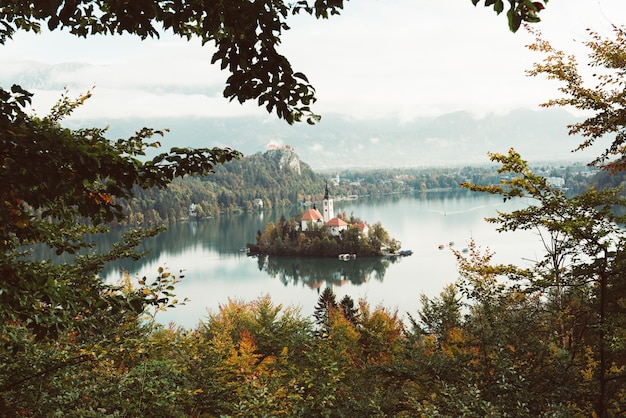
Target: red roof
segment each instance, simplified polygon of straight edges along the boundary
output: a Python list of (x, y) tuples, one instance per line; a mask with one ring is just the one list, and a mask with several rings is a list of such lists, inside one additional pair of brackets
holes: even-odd
[(339, 218), (336, 217), (331, 219), (327, 222), (327, 225), (332, 226), (338, 227), (341, 226), (346, 226), (348, 225), (346, 222)]
[(320, 219), (324, 219), (320, 212), (316, 209), (308, 209), (304, 214), (301, 219), (303, 221), (316, 221)]

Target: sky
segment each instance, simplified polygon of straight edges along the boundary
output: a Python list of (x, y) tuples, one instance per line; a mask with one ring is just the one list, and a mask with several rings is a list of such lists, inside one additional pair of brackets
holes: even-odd
[[(395, 118), (406, 121), (419, 116), (433, 116), (461, 110), (469, 111), (478, 116), (522, 107), (537, 108), (539, 103), (556, 96), (558, 83), (526, 76), (525, 71), (541, 60), (541, 55), (526, 50), (533, 37), (522, 29), (516, 34), (509, 32), (505, 14), (498, 16), (489, 8), (473, 6), (470, 0), (355, 0), (346, 2), (343, 14), (321, 21), (302, 14), (288, 20), (291, 30), (284, 33), (279, 51), (289, 58), (295, 70), (304, 72), (316, 89), (318, 100), (313, 109), (320, 114), (337, 113), (356, 118)], [(223, 99), (222, 92), (228, 74), (209, 62), (214, 49), (208, 44), (202, 48), (199, 40), (186, 41), (166, 34), (159, 39), (142, 41), (130, 36), (100, 36), (81, 39), (59, 31), (44, 34), (20, 33), (0, 47), (0, 84), (4, 88), (25, 79), (24, 74), (36, 75), (36, 84), (21, 86), (35, 93), (34, 110), (43, 115), (67, 88), (70, 96), (77, 96), (93, 88), (93, 97), (73, 115), (76, 119), (185, 116), (218, 117), (268, 114), (253, 103), (242, 105)], [(555, 47), (584, 58), (583, 42), (588, 39), (586, 27), (609, 35), (611, 24), (626, 25), (626, 0), (552, 0), (541, 14), (542, 22), (535, 25)]]

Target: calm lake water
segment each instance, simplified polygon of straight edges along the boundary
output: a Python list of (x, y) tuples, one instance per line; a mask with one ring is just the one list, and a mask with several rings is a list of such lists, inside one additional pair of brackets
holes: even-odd
[[(420, 295), (437, 296), (445, 285), (456, 281), (458, 276), (456, 261), (448, 245), (452, 241), (456, 249), (463, 249), (473, 237), (478, 246), (495, 251), (494, 261), (528, 266), (528, 260), (541, 258), (542, 246), (538, 236), (532, 232), (500, 233), (483, 218), (497, 215), (497, 211), (512, 211), (525, 205), (523, 201), (503, 202), (500, 197), (466, 191), (432, 192), (365, 198), (354, 201), (335, 202), (335, 213), (353, 214), (371, 224), (380, 222), (390, 235), (402, 242), (402, 248), (414, 250), (412, 256), (393, 259), (359, 259), (346, 262), (335, 259), (287, 258), (271, 257), (264, 258), (250, 257), (240, 250), (246, 243), (255, 241), (256, 232), (282, 215), (288, 218), (294, 213), (275, 210), (170, 225), (169, 230), (146, 243), (153, 251), (140, 262), (108, 266), (104, 273), (107, 280), (115, 281), (120, 277), (119, 269), (123, 268), (140, 277), (155, 278), (159, 266), (166, 266), (174, 275), (184, 269), (184, 278), (177, 286), (175, 293), (179, 299), (190, 298), (188, 304), (157, 314), (157, 320), (162, 323), (174, 322), (185, 327), (194, 327), (211, 311), (215, 311), (230, 298), (249, 301), (268, 294), (276, 304), (299, 306), (305, 316), (312, 314), (320, 292), (327, 286), (331, 286), (339, 299), (348, 293), (355, 301), (364, 298), (373, 306), (381, 305), (389, 309), (397, 309), (401, 314), (418, 312)], [(446, 244), (446, 249), (439, 250), (439, 244)]]

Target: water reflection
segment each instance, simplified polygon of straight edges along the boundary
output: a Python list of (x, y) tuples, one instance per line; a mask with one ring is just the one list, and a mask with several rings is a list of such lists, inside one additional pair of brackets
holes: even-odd
[[(145, 242), (140, 248), (151, 251), (140, 261), (123, 260), (107, 265), (102, 273), (103, 278), (116, 282), (120, 277), (120, 269), (142, 277), (154, 278), (158, 267), (168, 266), (175, 275), (182, 269), (186, 277), (178, 284), (175, 292), (179, 299), (190, 298), (186, 306), (159, 314), (159, 321), (166, 323), (173, 321), (184, 326), (195, 326), (198, 320), (205, 317), (207, 309), (214, 310), (231, 298), (249, 301), (268, 294), (278, 304), (301, 306), (304, 314), (312, 314), (321, 288), (332, 286), (339, 299), (347, 294), (355, 300), (364, 299), (372, 304), (399, 308), (401, 312), (416, 312), (422, 292), (431, 298), (437, 296), (443, 287), (458, 278), (456, 260), (449, 248), (438, 250), (439, 245), (454, 242), (459, 249), (473, 239), (484, 248), (495, 250), (494, 261), (525, 266), (526, 260), (540, 258), (544, 248), (533, 230), (501, 235), (483, 218), (497, 215), (497, 210), (510, 211), (525, 206), (520, 200), (503, 202), (500, 197), (466, 191), (426, 192), (335, 202), (335, 211), (357, 216), (371, 224), (380, 222), (391, 236), (401, 241), (403, 249), (413, 249), (413, 256), (397, 259), (361, 258), (344, 262), (334, 258), (319, 258), (249, 257), (241, 250), (249, 242), (255, 242), (257, 231), (262, 231), (268, 222), (274, 222), (282, 216), (293, 217), (299, 208), (277, 209), (238, 215), (224, 215), (217, 218), (168, 225), (167, 231)], [(123, 229), (115, 229), (108, 235), (95, 237), (95, 251), (102, 252), (121, 239)], [(54, 258), (50, 253), (38, 248), (32, 256), (39, 259)]]
[[(197, 221), (184, 222), (168, 225), (167, 231), (143, 242), (140, 249), (149, 251), (145, 257), (137, 263), (130, 260), (121, 260), (107, 265), (102, 273), (103, 277), (107, 277), (121, 269), (133, 272), (141, 270), (143, 266), (154, 264), (158, 259), (183, 256), (194, 248), (199, 249), (202, 253), (215, 254), (220, 257), (229, 256), (238, 253), (249, 242), (254, 242), (258, 230), (264, 228), (264, 218), (267, 214), (254, 213), (238, 215), (228, 215)], [(106, 236), (99, 237), (97, 244), (99, 249), (109, 246), (120, 239), (123, 229), (118, 228)]]
[(341, 286), (346, 284), (359, 285), (374, 280), (382, 282), (386, 271), (390, 264), (397, 262), (399, 258), (364, 258), (347, 261), (329, 258), (278, 257), (258, 256), (259, 270), (265, 271), (270, 276), (277, 279), (285, 286), (302, 284), (312, 289), (318, 289), (324, 285)]

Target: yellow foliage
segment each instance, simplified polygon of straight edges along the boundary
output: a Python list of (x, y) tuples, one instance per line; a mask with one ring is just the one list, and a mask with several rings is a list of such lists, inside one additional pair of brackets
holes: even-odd
[(594, 359), (594, 351), (592, 347), (586, 346), (584, 352), (584, 359), (585, 357), (587, 367), (581, 366), (580, 372), (583, 377), (586, 381), (592, 381), (594, 378), (594, 371), (597, 370), (598, 365), (598, 361)]
[(613, 363), (612, 363), (608, 371), (611, 374), (619, 374), (617, 375), (623, 374), (623, 373), (626, 368), (626, 366), (624, 365), (618, 366), (617, 364)]

